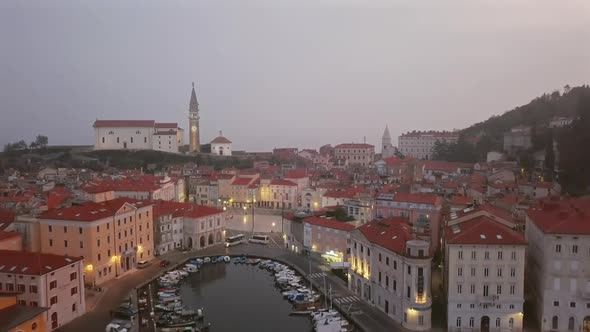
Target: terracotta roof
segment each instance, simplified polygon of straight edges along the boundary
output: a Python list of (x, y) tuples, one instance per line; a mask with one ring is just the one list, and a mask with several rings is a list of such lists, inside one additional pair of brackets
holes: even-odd
[[(10, 306), (0, 309), (0, 331), (10, 331), (18, 326), (23, 324), (39, 316), (50, 308), (44, 307), (35, 307), (18, 304)], [(19, 328), (18, 331), (22, 331)]]
[(192, 209), (185, 212), (184, 216), (188, 218), (200, 218), (208, 216), (223, 213), (225, 212), (223, 210), (212, 207), (196, 205), (195, 206), (194, 204)]
[(392, 167), (396, 167), (402, 165), (402, 164), (404, 161), (405, 160), (397, 157), (388, 157), (383, 159), (383, 160), (388, 166)]
[(424, 170), (440, 171), (448, 173), (454, 173), (458, 171), (459, 165), (456, 163), (444, 161), (424, 161)]
[(270, 185), (285, 186), (296, 186), (298, 185), (290, 181), (281, 179), (273, 179), (270, 183)]
[(250, 182), (254, 179), (250, 178), (236, 178), (232, 183), (231, 185), (242, 186), (246, 186), (250, 184)]
[(548, 200), (542, 201), (541, 206), (529, 209), (527, 213), (532, 222), (540, 228), (545, 234), (565, 234), (590, 235), (590, 199), (579, 198), (579, 199), (570, 198), (561, 200)]
[(393, 197), (388, 197), (391, 195), (380, 196), (376, 199), (385, 200), (390, 200), (396, 202), (403, 202), (419, 204), (441, 205), (441, 198), (434, 194), (405, 193), (399, 192), (394, 194), (393, 193)]
[(176, 123), (155, 123), (154, 127), (157, 128), (167, 128), (176, 129), (178, 128), (178, 124)]
[(13, 222), (14, 222), (16, 214), (12, 211), (7, 209), (1, 209), (0, 207), (0, 230), (4, 229)]
[(363, 143), (343, 143), (345, 144), (340, 144), (335, 146), (334, 148), (374, 148), (374, 146), (369, 144)]
[(405, 250), (406, 242), (413, 239), (411, 228), (406, 219), (402, 217), (393, 217), (388, 219), (378, 220), (374, 220), (359, 227), (358, 229), (370, 242), (397, 253), (401, 255), (405, 255)]
[(54, 271), (82, 260), (82, 257), (72, 257), (41, 253), (37, 253), (21, 251), (0, 250), (0, 273), (7, 273), (19, 275), (43, 275)]
[(114, 216), (114, 215), (124, 204), (128, 203), (134, 206), (141, 207), (153, 205), (149, 202), (127, 198), (117, 198), (112, 200), (106, 201), (99, 203), (91, 202), (87, 202), (82, 205), (58, 209), (52, 209), (45, 211), (40, 214), (39, 219), (61, 220), (70, 221), (86, 221), (90, 222)]
[(286, 173), (285, 178), (288, 179), (299, 179), (303, 178), (308, 177), (308, 170), (305, 168), (299, 168), (290, 171)]
[(18, 232), (14, 231), (7, 232), (5, 231), (1, 231), (0, 229), (0, 241), (13, 238), (22, 236), (22, 234)]
[(450, 204), (455, 205), (468, 205), (473, 204), (473, 198), (471, 197), (456, 195), (454, 196), (453, 196), (449, 202)]
[(500, 223), (486, 216), (479, 216), (446, 228), (446, 242), (452, 244), (465, 244), (488, 245), (526, 245), (527, 243), (523, 235)]
[(152, 128), (156, 125), (154, 120), (96, 120), (94, 124), (94, 128), (103, 127), (148, 127)]
[(192, 209), (194, 205), (190, 203), (178, 202), (159, 200), (155, 200), (157, 201), (153, 201), (153, 214), (154, 218), (158, 218), (164, 215), (172, 215), (173, 218), (178, 218), (184, 216), (185, 211)]
[(222, 136), (219, 136), (217, 137), (210, 142), (213, 144), (231, 144), (232, 142), (228, 139)]
[(318, 226), (334, 229), (340, 230), (347, 231), (351, 230), (355, 228), (355, 226), (347, 223), (333, 220), (315, 217), (309, 217), (302, 220), (306, 223), (307, 223)]

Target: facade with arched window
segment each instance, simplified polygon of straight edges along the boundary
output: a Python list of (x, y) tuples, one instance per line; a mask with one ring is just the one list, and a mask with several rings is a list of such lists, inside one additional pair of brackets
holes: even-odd
[(222, 132), (220, 130), (219, 135), (219, 136), (212, 140), (211, 143), (211, 153), (215, 155), (222, 156), (231, 156), (232, 154), (232, 143), (230, 140), (223, 136)]
[(155, 150), (167, 152), (178, 153), (180, 147), (184, 145), (184, 130), (178, 127), (177, 123), (158, 123), (152, 120), (96, 120), (94, 124), (95, 137), (94, 150)]

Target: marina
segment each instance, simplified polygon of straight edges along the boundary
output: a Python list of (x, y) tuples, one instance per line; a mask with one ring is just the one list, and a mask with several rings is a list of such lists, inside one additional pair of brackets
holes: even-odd
[(354, 327), (334, 309), (331, 308), (331, 301), (314, 290), (308, 281), (288, 266), (279, 262), (252, 257), (240, 256), (231, 258), (226, 256), (192, 259), (174, 269), (163, 274), (147, 286), (139, 290), (138, 302), (142, 304), (140, 317), (141, 331), (234, 331), (238, 330), (267, 331), (310, 331), (331, 332), (353, 331)]

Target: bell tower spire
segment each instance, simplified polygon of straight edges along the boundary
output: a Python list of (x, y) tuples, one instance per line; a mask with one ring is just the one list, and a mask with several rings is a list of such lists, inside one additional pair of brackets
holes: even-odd
[(196, 83), (192, 82), (192, 88), (191, 95), (189, 103), (189, 148), (191, 153), (195, 153), (200, 152), (200, 141), (199, 134), (200, 136), (199, 119), (199, 106), (196, 95), (195, 88), (195, 84)]

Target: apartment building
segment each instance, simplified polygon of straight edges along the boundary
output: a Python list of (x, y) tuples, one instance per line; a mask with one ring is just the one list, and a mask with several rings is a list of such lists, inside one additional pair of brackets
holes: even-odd
[(447, 317), (448, 331), (522, 331), (523, 325), (525, 258), (526, 243), (524, 235), (514, 230), (515, 224), (502, 218), (488, 213), (481, 213), (472, 209), (466, 209), (466, 213), (459, 212), (453, 213), (445, 232), (445, 286), (447, 297)]
[(47, 330), (52, 331), (82, 315), (86, 312), (84, 292), (83, 267), (83, 261), (82, 257), (43, 254), (20, 251), (14, 251), (0, 250), (0, 292), (17, 292), (17, 304), (37, 308), (49, 308), (42, 313), (47, 324)]
[(87, 202), (82, 205), (58, 209), (51, 209), (44, 212), (38, 217), (40, 248), (41, 252), (59, 255), (79, 256), (84, 258), (84, 277), (87, 284), (99, 285), (136, 268), (137, 262), (152, 259), (154, 254), (153, 216), (151, 203), (128, 198), (118, 198), (100, 203)]
[(318, 217), (308, 217), (303, 220), (304, 233), (303, 235), (304, 239), (303, 244), (306, 249), (311, 252), (317, 253), (331, 261), (342, 262), (346, 259), (348, 231), (354, 230), (355, 226), (347, 223)]
[(349, 166), (360, 166), (365, 167), (370, 166), (373, 164), (375, 152), (375, 147), (369, 144), (351, 143), (346, 143), (335, 146), (335, 157), (336, 159), (345, 161)]
[(526, 237), (529, 243), (527, 259), (527, 281), (531, 286), (538, 323), (542, 331), (590, 331), (590, 199), (550, 199), (542, 202), (541, 206), (529, 209), (526, 218)]
[(371, 221), (351, 231), (349, 243), (350, 256), (349, 281), (348, 287), (353, 291), (364, 301), (377, 307), (389, 317), (408, 329), (418, 331), (425, 331), (431, 329), (431, 313), (432, 301), (430, 289), (431, 281), (431, 262), (432, 258), (429, 254), (429, 242), (413, 238), (411, 226), (405, 218), (396, 217)]
[(39, 331), (47, 331), (44, 314), (49, 308), (39, 307), (34, 307), (23, 305), (17, 303), (17, 295), (12, 293), (4, 293), (0, 292), (0, 331), (12, 332)]
[(218, 244), (224, 243), (226, 232), (226, 211), (212, 207), (192, 205), (191, 208), (184, 211), (183, 228), (183, 240), (184, 248), (189, 250), (202, 249)]
[(404, 156), (408, 156), (420, 159), (432, 159), (434, 146), (437, 141), (449, 143), (457, 142), (459, 138), (459, 132), (437, 131), (412, 131), (399, 136), (398, 140), (399, 150)]

